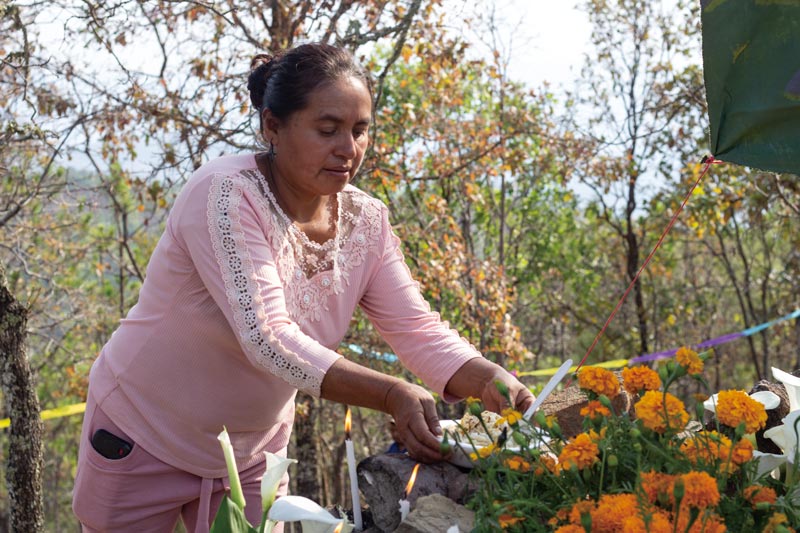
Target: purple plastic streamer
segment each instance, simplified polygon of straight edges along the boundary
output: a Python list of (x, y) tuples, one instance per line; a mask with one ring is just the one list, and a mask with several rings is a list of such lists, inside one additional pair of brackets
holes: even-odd
[(714, 346), (728, 342), (745, 336), (743, 332), (735, 332), (737, 333), (732, 333), (718, 337), (717, 338), (705, 341), (697, 345), (697, 348), (705, 348)]
[[(660, 359), (671, 357), (675, 355), (678, 349), (676, 348), (669, 350), (638, 356), (630, 360), (629, 359), (629, 364), (635, 363), (648, 362)], [(744, 336), (742, 332), (737, 332), (724, 335), (713, 339), (707, 340), (697, 345), (696, 348), (706, 348), (729, 342)]]
[[(755, 326), (739, 332), (731, 333), (708, 340), (702, 342), (696, 345), (695, 348), (702, 349), (711, 347), (738, 339), (761, 331), (783, 321), (796, 318), (800, 318), (800, 308), (789, 314), (772, 321)], [(647, 362), (673, 357), (677, 353), (678, 348), (637, 356), (629, 360), (628, 364)]]
[(629, 360), (628, 363), (629, 365), (635, 363), (647, 362), (670, 357), (673, 357), (677, 351), (678, 348), (674, 349), (638, 356)]

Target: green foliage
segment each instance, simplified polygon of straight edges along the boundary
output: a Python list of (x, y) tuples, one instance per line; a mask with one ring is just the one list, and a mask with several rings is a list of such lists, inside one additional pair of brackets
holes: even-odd
[(221, 503), (219, 509), (211, 527), (210, 533), (240, 533), (244, 532), (251, 533), (258, 533), (259, 530), (251, 526), (245, 517), (243, 509), (239, 508), (226, 494)]

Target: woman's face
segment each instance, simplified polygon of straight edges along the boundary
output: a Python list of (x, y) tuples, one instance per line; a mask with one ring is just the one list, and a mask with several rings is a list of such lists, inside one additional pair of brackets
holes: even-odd
[(294, 113), (283, 123), (270, 118), (268, 114), (265, 123), (265, 136), (272, 141), (276, 153), (273, 166), (277, 178), (299, 195), (310, 196), (335, 194), (343, 189), (356, 172), (362, 161), (368, 142), (368, 129), (371, 117), (371, 99), (368, 89), (362, 81), (353, 77), (345, 77), (317, 88), (310, 95), (307, 108)]

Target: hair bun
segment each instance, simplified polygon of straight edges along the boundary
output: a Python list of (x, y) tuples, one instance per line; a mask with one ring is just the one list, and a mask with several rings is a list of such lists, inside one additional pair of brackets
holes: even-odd
[(255, 70), (264, 65), (268, 65), (273, 60), (273, 56), (267, 54), (261, 53), (263, 54), (258, 54), (253, 57), (251, 61), (250, 68), (251, 70)]

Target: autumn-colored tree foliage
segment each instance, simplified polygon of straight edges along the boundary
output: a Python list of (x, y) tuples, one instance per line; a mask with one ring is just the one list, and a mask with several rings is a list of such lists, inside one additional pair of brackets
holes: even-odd
[[(497, 46), (483, 55), (447, 17), (460, 0), (107, 1), (0, 2), (0, 254), (11, 293), (29, 309), (28, 354), (43, 410), (84, 400), (89, 367), (121, 317), (132, 307), (174, 195), (195, 168), (219, 154), (258, 149), (257, 120), (250, 109), (245, 83), (251, 56), (310, 40), (336, 42), (351, 49), (374, 75), (375, 109), (370, 149), (356, 185), (387, 202), (409, 266), (434, 310), (483, 353), (510, 369), (528, 371), (582, 356), (695, 179), (706, 144), (701, 69), (691, 53), (701, 45), (695, 4), (677, 2), (665, 11), (658, 1), (589, 1), (584, 5), (595, 30), (579, 90), (567, 93), (519, 84), (509, 74), (507, 49)], [(799, 262), (796, 255), (800, 193), (796, 176), (775, 176), (728, 165), (713, 168), (595, 350), (592, 360), (617, 359), (696, 342), (763, 322), (797, 308)], [(299, 396), (292, 490), (326, 504), (349, 506), (343, 443), (343, 406)], [(718, 348), (712, 379), (745, 388), (775, 365), (796, 369), (800, 331), (793, 322)], [(66, 417), (44, 422), (45, 530), (75, 530), (69, 504), (81, 417)], [(404, 373), (367, 319), (357, 314), (339, 351), (363, 364), (392, 374)], [(353, 431), (358, 457), (383, 451), (389, 442), (383, 415), (355, 409)], [(497, 44), (499, 21), (477, 17), (460, 22)], [(5, 488), (0, 486), (0, 528), (9, 515)], [(441, 404), (442, 416), (460, 416), (462, 407)], [(0, 433), (6, 465), (7, 436)]]

